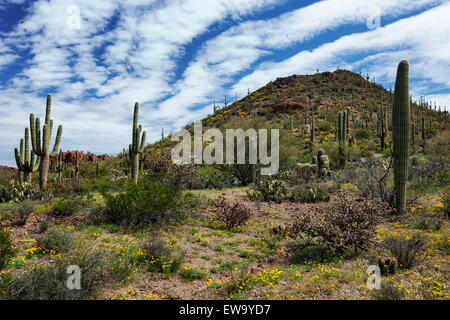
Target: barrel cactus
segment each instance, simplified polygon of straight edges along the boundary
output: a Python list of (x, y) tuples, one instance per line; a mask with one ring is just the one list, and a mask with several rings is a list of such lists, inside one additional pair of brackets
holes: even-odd
[(132, 177), (136, 184), (137, 183), (139, 174), (139, 167), (140, 159), (143, 153), (145, 145), (146, 137), (146, 132), (144, 131), (141, 138), (142, 125), (138, 125), (139, 104), (136, 102), (135, 104), (133, 120), (132, 142), (129, 146), (129, 155), (131, 159), (132, 173)]
[(393, 146), (394, 168), (395, 198), (397, 211), (402, 212), (406, 209), (406, 183), (408, 168), (408, 150), (410, 135), (410, 123), (409, 76), (409, 62), (403, 59), (399, 64), (396, 78), (392, 118), (393, 116)]
[(41, 189), (46, 186), (47, 182), (49, 167), (49, 158), (55, 156), (58, 151), (62, 133), (63, 126), (59, 125), (54, 146), (50, 153), (50, 142), (52, 134), (53, 125), (53, 121), (50, 117), (51, 109), (51, 97), (50, 93), (47, 97), (46, 112), (45, 121), (42, 132), (42, 142), (41, 139), (40, 118), (36, 118), (32, 112), (30, 115), (30, 124), (32, 148), (34, 153), (35, 154), (40, 157), (41, 161), (39, 166), (40, 178), (39, 184)]

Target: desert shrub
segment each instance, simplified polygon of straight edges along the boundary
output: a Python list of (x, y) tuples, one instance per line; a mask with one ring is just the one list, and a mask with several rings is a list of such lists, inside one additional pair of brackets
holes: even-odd
[(26, 221), (27, 221), (29, 216), (34, 212), (34, 204), (30, 200), (26, 200), (19, 205), (17, 209), (17, 218), (15, 222), (16, 225), (21, 226), (25, 225)]
[(301, 184), (297, 185), (292, 188), (291, 195), (293, 200), (297, 202), (306, 203), (311, 203), (324, 201), (326, 202), (330, 200), (330, 192), (333, 188), (324, 183), (313, 183), (309, 185)]
[(212, 166), (202, 166), (197, 168), (197, 175), (194, 181), (192, 188), (195, 189), (203, 189), (212, 188), (219, 189), (231, 187), (233, 186), (233, 177), (225, 171), (218, 170)]
[(409, 269), (419, 262), (420, 255), (423, 251), (425, 247), (425, 242), (423, 237), (416, 234), (411, 238), (389, 237), (384, 240), (384, 245), (398, 261), (399, 266), (405, 269)]
[(35, 186), (31, 184), (25, 183), (21, 185), (11, 183), (4, 185), (0, 186), (0, 203), (7, 202), (14, 202), (18, 203), (27, 200), (34, 200), (40, 198), (40, 194), (39, 190)]
[(382, 281), (380, 285), (381, 285), (381, 289), (373, 290), (372, 292), (374, 297), (379, 300), (401, 300), (405, 298), (406, 294), (405, 290), (399, 286), (395, 285), (392, 281)]
[(237, 202), (233, 204), (229, 204), (224, 197), (218, 197), (215, 202), (216, 211), (215, 218), (219, 221), (224, 223), (228, 229), (232, 229), (236, 227), (240, 226), (244, 224), (249, 220), (252, 215), (252, 211), (247, 207)]
[(174, 164), (171, 159), (170, 155), (168, 153), (160, 152), (153, 152), (147, 155), (146, 159), (144, 162), (144, 167), (147, 171), (149, 175), (158, 175), (165, 174), (172, 177), (173, 183), (181, 185), (186, 188), (191, 188), (194, 183), (196, 176), (196, 170), (194, 166), (189, 164)]
[(286, 185), (284, 181), (276, 179), (267, 178), (261, 180), (257, 186), (257, 190), (261, 193), (262, 197), (265, 201), (272, 201), (280, 203), (286, 198), (288, 190)]
[(58, 217), (67, 217), (72, 215), (81, 209), (82, 209), (85, 203), (82, 198), (78, 197), (74, 197), (76, 198), (68, 198), (56, 199), (53, 203), (49, 212), (49, 214)]
[(305, 243), (301, 240), (297, 240), (292, 242), (288, 244), (288, 251), (290, 254), (289, 258), (289, 262), (293, 264), (304, 264), (310, 262), (323, 262), (330, 258), (331, 254), (331, 250), (327, 246), (323, 244), (309, 243)]
[(12, 241), (10, 236), (10, 232), (9, 232), (5, 230), (4, 231), (0, 224), (0, 270), (2, 270), (8, 263), (10, 259), (14, 256), (15, 250), (14, 250)]
[(40, 249), (38, 250), (43, 253), (52, 252), (56, 253), (65, 252), (69, 250), (74, 244), (74, 239), (72, 233), (66, 230), (62, 229), (53, 228), (48, 230), (44, 233), (39, 235), (36, 239), (36, 247)]
[(434, 158), (420, 162), (415, 166), (408, 166), (411, 171), (407, 173), (410, 175), (411, 183), (409, 188), (414, 193), (418, 195), (426, 194), (447, 187), (450, 183), (450, 162), (447, 158), (441, 157), (434, 157)]
[(290, 236), (301, 241), (305, 247), (315, 244), (328, 246), (332, 253), (345, 254), (352, 248), (355, 252), (359, 249), (365, 250), (371, 246), (374, 242), (376, 234), (376, 227), (382, 217), (386, 215), (389, 211), (386, 205), (377, 200), (353, 200), (344, 193), (340, 193), (334, 204), (328, 208), (317, 208), (306, 212), (302, 212), (297, 216), (292, 224), (288, 227)]
[(427, 141), (425, 145), (425, 154), (426, 154), (432, 157), (443, 157), (448, 159), (450, 156), (450, 133), (449, 131), (445, 131), (441, 134), (437, 135), (430, 140)]
[[(106, 255), (99, 251), (82, 249), (74, 251), (69, 255), (55, 260), (52, 264), (43, 266), (38, 266), (13, 278), (9, 283), (9, 292), (1, 298), (7, 299), (24, 300), (82, 300), (90, 298), (95, 294), (100, 283), (107, 279), (107, 270)], [(77, 265), (81, 271), (81, 289), (76, 289), (72, 290), (67, 287), (67, 281), (69, 276), (67, 272), (70, 265)]]
[(118, 224), (123, 227), (138, 227), (156, 223), (163, 223), (169, 221), (178, 221), (187, 215), (192, 204), (192, 199), (188, 198), (183, 193), (181, 185), (173, 183), (170, 176), (162, 175), (157, 175), (151, 176), (143, 175), (139, 180), (137, 185), (131, 182), (127, 185), (126, 191), (116, 195), (108, 193), (103, 193), (106, 202), (105, 219), (113, 223)]
[(45, 190), (51, 192), (55, 197), (68, 196), (72, 196), (81, 195), (87, 192), (90, 185), (90, 181), (81, 178), (79, 179), (65, 178), (60, 181), (52, 182), (47, 185)]
[(140, 247), (143, 253), (140, 262), (146, 263), (149, 271), (156, 272), (161, 272), (165, 274), (170, 275), (176, 273), (179, 269), (184, 259), (185, 252), (177, 245), (168, 241), (158, 238), (156, 238), (149, 241), (144, 242)]
[(371, 135), (369, 130), (368, 130), (364, 128), (357, 128), (353, 131), (356, 139), (361, 140), (369, 139)]
[(353, 177), (352, 182), (357, 188), (361, 196), (365, 198), (376, 198), (380, 199), (387, 204), (394, 207), (394, 195), (393, 188), (390, 177), (391, 177), (391, 169), (393, 162), (393, 158), (388, 160), (371, 156), (361, 160), (362, 169), (347, 172)]
[(414, 224), (417, 229), (425, 230), (429, 230), (436, 231), (440, 230), (443, 225), (443, 221), (438, 217), (430, 214), (423, 214), (425, 215), (420, 215), (415, 218)]
[(180, 272), (180, 278), (185, 281), (192, 281), (205, 279), (207, 276), (207, 274), (205, 273), (190, 267), (184, 267)]

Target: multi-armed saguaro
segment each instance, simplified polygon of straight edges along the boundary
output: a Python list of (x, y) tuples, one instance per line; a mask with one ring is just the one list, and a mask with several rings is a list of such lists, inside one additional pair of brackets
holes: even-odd
[(395, 87), (392, 118), (393, 122), (393, 146), (394, 168), (395, 197), (396, 201), (396, 207), (398, 212), (404, 211), (406, 207), (406, 181), (408, 173), (408, 151), (410, 135), (410, 118), (409, 81), (409, 62), (403, 59), (398, 66)]
[(142, 139), (141, 136), (142, 126), (138, 124), (139, 104), (136, 102), (134, 110), (133, 124), (132, 139), (132, 144), (129, 145), (129, 154), (131, 159), (132, 173), (132, 177), (137, 184), (139, 172), (139, 164), (140, 158), (144, 150), (146, 138), (146, 134), (145, 130), (142, 134)]
[(35, 118), (33, 113), (30, 114), (30, 124), (32, 147), (35, 154), (41, 158), (39, 169), (40, 175), (40, 181), (39, 183), (41, 188), (46, 187), (49, 168), (49, 157), (56, 155), (58, 150), (61, 138), (62, 132), (62, 125), (59, 125), (56, 138), (55, 144), (53, 149), (50, 153), (50, 145), (52, 133), (53, 125), (53, 121), (50, 117), (51, 109), (51, 97), (50, 93), (47, 97), (46, 113), (45, 122), (43, 127), (42, 136), (42, 143), (41, 139), (40, 118)]
[[(25, 151), (24, 148), (24, 140), (21, 138), (20, 145), (20, 154), (17, 148), (14, 149), (16, 163), (19, 170), (19, 183), (26, 182), (31, 183), (31, 178), (32, 178), (31, 174), (36, 171), (39, 167), (40, 163), (40, 157), (35, 158), (35, 154), (32, 149), (30, 153), (29, 138), (29, 129), (25, 128)], [(23, 179), (21, 178), (21, 174), (23, 174)]]

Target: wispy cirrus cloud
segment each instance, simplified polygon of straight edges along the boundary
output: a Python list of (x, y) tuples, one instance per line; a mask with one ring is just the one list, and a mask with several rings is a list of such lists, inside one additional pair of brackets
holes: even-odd
[[(442, 17), (448, 14), (448, 1), (428, 0), (407, 1), (403, 0), (323, 0), (306, 6), (292, 0), (134, 0), (122, 1), (116, 0), (94, 1), (39, 0), (28, 4), (26, 12), (20, 20), (11, 22), (11, 31), (0, 33), (0, 163), (13, 164), (13, 148), (22, 135), (30, 112), (43, 113), (47, 91), (53, 94), (53, 119), (64, 126), (63, 148), (115, 153), (128, 143), (131, 135), (129, 125), (133, 103), (138, 100), (141, 104), (141, 122), (148, 132), (151, 140), (158, 139), (162, 125), (167, 133), (211, 112), (213, 99), (222, 99), (223, 95), (234, 96), (235, 91), (241, 96), (275, 78), (296, 73), (308, 73), (337, 67), (369, 71), (384, 83), (393, 83), (395, 64), (403, 57), (411, 60), (415, 86), (411, 90), (418, 95), (428, 94), (440, 103), (449, 102), (448, 77), (444, 74), (450, 60), (448, 22)], [(382, 28), (368, 31), (366, 20), (377, 14), (381, 14)], [(76, 12), (68, 9), (74, 4), (78, 6), (81, 20), (80, 29), (67, 24)], [(4, 13), (15, 1), (0, 1), (0, 8)]]

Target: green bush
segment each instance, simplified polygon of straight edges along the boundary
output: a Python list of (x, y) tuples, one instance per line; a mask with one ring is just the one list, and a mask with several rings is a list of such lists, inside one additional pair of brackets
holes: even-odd
[(72, 215), (78, 211), (84, 206), (84, 202), (82, 198), (76, 197), (74, 198), (68, 198), (56, 199), (53, 203), (51, 208), (49, 212), (49, 214), (57, 217), (67, 217)]
[(67, 251), (72, 247), (74, 243), (74, 239), (72, 233), (69, 231), (61, 229), (52, 228), (48, 230), (44, 233), (39, 235), (36, 240), (37, 247), (43, 252), (53, 252), (58, 253)]
[(9, 261), (14, 255), (15, 251), (13, 248), (13, 244), (10, 237), (10, 233), (7, 231), (2, 229), (1, 224), (0, 226), (0, 270), (1, 270), (7, 265)]
[[(107, 257), (103, 252), (88, 250), (85, 248), (80, 248), (69, 255), (54, 261), (51, 265), (38, 266), (21, 274), (17, 275), (11, 279), (4, 278), (0, 279), (0, 288), (5, 287), (3, 297), (0, 291), (0, 298), (6, 299), (25, 300), (82, 300), (91, 298), (95, 293), (100, 283), (107, 279), (108, 271)], [(67, 287), (67, 282), (69, 275), (67, 272), (70, 265), (75, 265), (79, 267), (81, 272), (81, 288), (72, 290)]]
[(131, 182), (127, 185), (126, 191), (116, 195), (108, 193), (103, 193), (106, 203), (105, 216), (106, 220), (124, 227), (139, 227), (156, 223), (163, 223), (169, 221), (176, 221), (186, 217), (191, 205), (193, 205), (193, 201), (183, 194), (183, 190), (181, 185), (173, 183), (170, 177), (163, 175), (153, 175), (150, 177), (144, 174), (139, 180), (137, 185)]
[(290, 263), (295, 264), (304, 264), (310, 262), (316, 262), (318, 263), (326, 261), (331, 256), (331, 252), (329, 248), (322, 244), (304, 242), (303, 240), (297, 240), (290, 243), (288, 248), (290, 255), (289, 259)]
[(425, 245), (425, 241), (423, 237), (417, 234), (409, 239), (397, 237), (390, 237), (384, 240), (384, 245), (398, 261), (400, 267), (406, 269), (410, 269), (420, 261), (420, 254), (424, 251)]
[(188, 267), (184, 267), (180, 272), (180, 278), (185, 281), (192, 281), (205, 279), (207, 276), (207, 274), (198, 270)]
[(184, 259), (184, 251), (177, 245), (159, 238), (155, 238), (150, 241), (144, 242), (141, 246), (141, 250), (145, 253), (141, 256), (140, 261), (146, 263), (149, 271), (156, 272), (161, 272), (167, 275), (175, 274), (179, 269)]
[(16, 225), (21, 226), (25, 225), (26, 221), (27, 221), (29, 216), (34, 212), (34, 204), (30, 200), (26, 200), (20, 204), (17, 209), (17, 214), (18, 212), (17, 218), (15, 222)]

